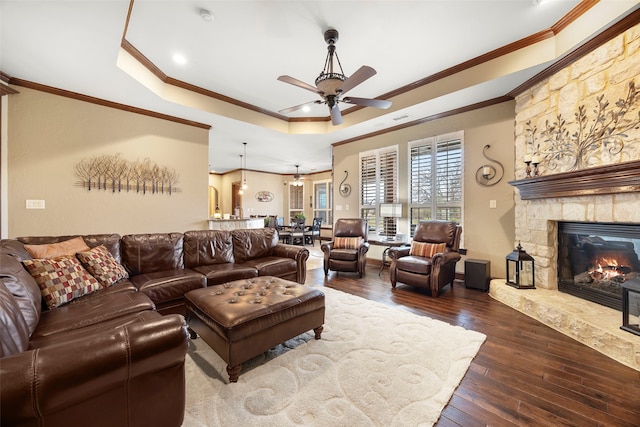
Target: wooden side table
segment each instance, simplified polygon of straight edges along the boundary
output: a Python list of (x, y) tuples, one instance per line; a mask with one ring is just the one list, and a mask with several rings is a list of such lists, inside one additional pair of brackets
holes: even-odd
[(386, 246), (382, 254), (381, 265), (380, 270), (378, 274), (380, 276), (385, 266), (388, 265), (387, 260), (388, 253), (391, 248), (395, 247), (399, 247), (410, 246), (410, 243), (395, 240), (377, 239), (368, 239), (369, 244), (377, 246)]

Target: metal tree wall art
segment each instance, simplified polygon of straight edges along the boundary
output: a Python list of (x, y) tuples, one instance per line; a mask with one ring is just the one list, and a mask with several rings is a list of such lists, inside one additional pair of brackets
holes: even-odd
[[(580, 170), (590, 165), (589, 160), (598, 153), (607, 153), (611, 155), (616, 155), (621, 153), (625, 147), (625, 140), (628, 136), (627, 131), (640, 128), (640, 111), (635, 115), (631, 114), (640, 106), (640, 90), (636, 89), (635, 84), (631, 80), (626, 98), (618, 100), (613, 106), (604, 98), (604, 94), (597, 97), (597, 104), (593, 111), (594, 117), (589, 119), (586, 107), (582, 105), (578, 107), (573, 125), (576, 129), (572, 131), (560, 113), (557, 117), (557, 121), (551, 123), (547, 120), (543, 129), (538, 136), (536, 127), (529, 120), (526, 124), (527, 142), (532, 147), (527, 147), (527, 151), (542, 157), (548, 169), (553, 170), (562, 162), (568, 170)], [(542, 138), (542, 144), (535, 141)]]
[(175, 186), (179, 183), (179, 176), (176, 171), (167, 167), (161, 167), (154, 163), (149, 158), (132, 162), (122, 158), (120, 153), (113, 155), (103, 155), (82, 159), (75, 167), (76, 174), (81, 180), (79, 184), (89, 190), (111, 190), (112, 192), (133, 191), (144, 194), (148, 192), (166, 194), (170, 195), (181, 190)]

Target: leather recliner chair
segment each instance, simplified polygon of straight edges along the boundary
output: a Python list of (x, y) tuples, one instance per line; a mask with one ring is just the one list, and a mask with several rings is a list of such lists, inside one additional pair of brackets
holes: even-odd
[[(347, 272), (358, 272), (361, 278), (364, 274), (366, 263), (366, 254), (369, 248), (368, 237), (368, 227), (365, 220), (358, 218), (343, 218), (336, 221), (333, 232), (333, 241), (321, 244), (321, 248), (324, 254), (324, 271), (326, 276), (329, 270)], [(349, 238), (358, 238), (362, 238), (356, 247), (350, 247), (352, 242)]]
[(456, 262), (460, 260), (459, 247), (462, 227), (453, 222), (439, 221), (420, 221), (414, 233), (413, 242), (418, 242), (435, 244), (444, 243), (445, 247), (443, 251), (436, 253), (430, 257), (411, 255), (411, 247), (389, 249), (389, 254), (391, 261), (390, 272), (391, 287), (395, 288), (398, 281), (412, 286), (430, 289), (432, 297), (437, 297), (443, 287), (454, 282)]

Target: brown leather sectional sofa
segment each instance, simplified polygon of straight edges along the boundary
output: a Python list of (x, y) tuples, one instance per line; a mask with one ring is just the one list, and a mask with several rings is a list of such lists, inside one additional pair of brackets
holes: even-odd
[(125, 267), (130, 277), (53, 309), (44, 309), (39, 287), (21, 263), (30, 257), (23, 244), (46, 244), (63, 241), (78, 236), (28, 237), (0, 241), (0, 386), (2, 391), (0, 409), (2, 425), (22, 426), (41, 425), (57, 426), (80, 425), (179, 426), (183, 420), (185, 400), (184, 364), (188, 340), (184, 317), (184, 294), (190, 290), (238, 279), (269, 275), (305, 283), (307, 248), (279, 244), (275, 229), (216, 231), (211, 230), (129, 235), (107, 234), (82, 236), (89, 248), (104, 245), (118, 262)]

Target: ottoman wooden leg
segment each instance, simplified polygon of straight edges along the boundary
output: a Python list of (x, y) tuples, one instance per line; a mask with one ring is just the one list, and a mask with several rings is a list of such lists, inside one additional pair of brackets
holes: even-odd
[(322, 325), (318, 327), (313, 329), (313, 330), (315, 334), (315, 339), (317, 340), (321, 339), (321, 334), (323, 330), (323, 325)]
[(234, 383), (238, 381), (239, 376), (241, 369), (241, 364), (238, 365), (233, 367), (229, 366), (228, 365), (226, 369), (229, 376), (229, 380)]

